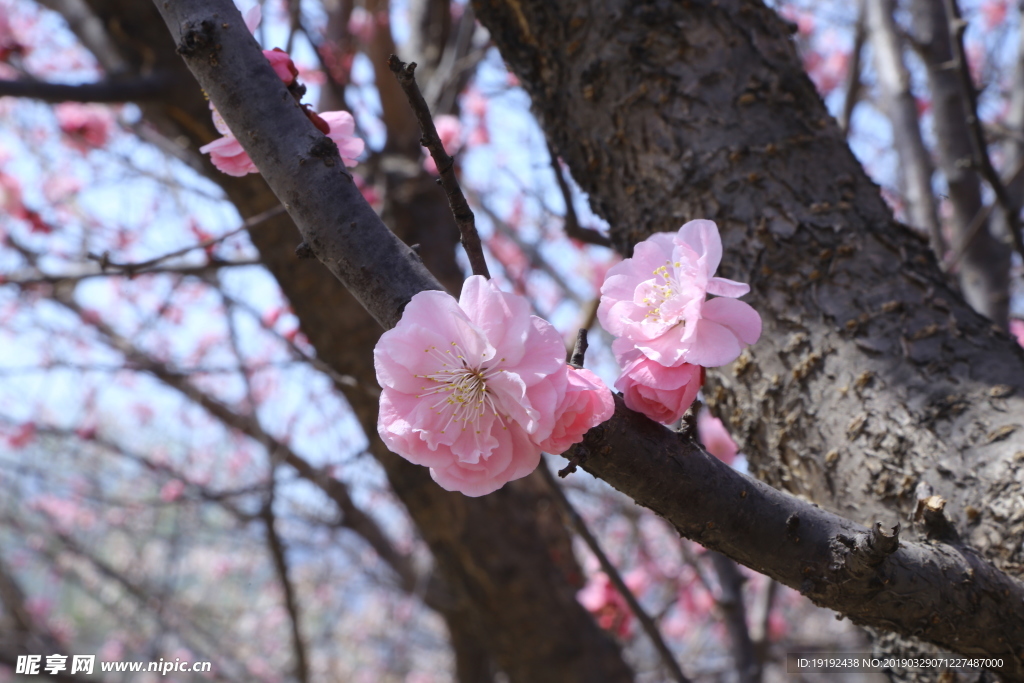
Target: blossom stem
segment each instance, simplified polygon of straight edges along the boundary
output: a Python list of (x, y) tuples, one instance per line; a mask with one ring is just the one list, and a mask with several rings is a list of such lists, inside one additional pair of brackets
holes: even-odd
[(391, 55), (388, 60), (388, 66), (394, 74), (414, 111), (422, 133), (421, 143), (429, 150), (440, 176), (439, 183), (446, 192), (453, 215), (460, 232), (461, 241), (469, 258), (473, 274), (490, 278), (483, 252), (482, 244), (475, 225), (475, 217), (464, 195), (455, 175), (453, 158), (447, 154), (437, 132), (428, 106), (415, 79), (416, 62), (406, 64), (395, 55)]
[(585, 328), (580, 328), (578, 332), (575, 344), (569, 364), (576, 369), (582, 369), (585, 361), (585, 354), (588, 348), (588, 330)]
[(617, 590), (623, 597), (657, 650), (665, 666), (677, 683), (690, 683), (662, 637), (658, 627), (642, 607), (624, 581), (618, 570), (611, 562), (581, 516), (568, 499), (565, 493), (543, 461), (538, 469), (562, 507), (573, 527), (597, 558), (602, 568)]

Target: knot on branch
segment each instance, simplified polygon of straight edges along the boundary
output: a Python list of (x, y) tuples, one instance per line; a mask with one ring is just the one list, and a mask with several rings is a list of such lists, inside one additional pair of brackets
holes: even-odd
[(214, 57), (219, 47), (216, 43), (214, 33), (215, 28), (214, 23), (208, 20), (202, 20), (197, 22), (191, 21), (184, 23), (181, 28), (181, 37), (177, 47), (177, 52), (184, 57), (191, 57), (203, 51), (209, 50), (213, 53), (210, 57)]
[(876, 522), (872, 529), (866, 533), (859, 533), (853, 536), (842, 534), (837, 535), (829, 542), (832, 558), (829, 569), (834, 572), (842, 572), (854, 578), (862, 578), (868, 575), (877, 573), (884, 560), (899, 548), (899, 535), (900, 527), (898, 523), (887, 532), (881, 523)]

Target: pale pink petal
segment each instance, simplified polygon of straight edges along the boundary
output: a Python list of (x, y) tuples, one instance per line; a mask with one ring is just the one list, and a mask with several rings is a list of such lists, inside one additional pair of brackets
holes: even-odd
[(255, 33), (256, 30), (261, 22), (262, 16), (261, 6), (256, 4), (245, 12), (243, 16), (245, 24), (250, 33)]
[(705, 367), (717, 367), (733, 362), (740, 354), (742, 349), (739, 338), (730, 329), (712, 321), (702, 320), (697, 325), (694, 337), (686, 351), (685, 357), (688, 362)]
[(706, 219), (697, 219), (684, 224), (677, 233), (679, 241), (690, 247), (698, 257), (702, 258), (708, 275), (713, 274), (717, 269), (722, 259), (722, 246), (718, 228), (714, 222)]
[(707, 287), (707, 294), (724, 297), (737, 298), (749, 293), (750, 289), (749, 285), (724, 278), (718, 277), (713, 277), (708, 280)]
[(738, 452), (738, 446), (731, 437), (720, 419), (712, 416), (708, 409), (704, 408), (699, 414), (697, 423), (699, 438), (708, 452), (730, 466), (733, 462)]
[(746, 345), (754, 344), (759, 339), (762, 328), (762, 322), (758, 313), (747, 303), (727, 298), (717, 298), (706, 302), (702, 309), (703, 320), (715, 322), (728, 328)]

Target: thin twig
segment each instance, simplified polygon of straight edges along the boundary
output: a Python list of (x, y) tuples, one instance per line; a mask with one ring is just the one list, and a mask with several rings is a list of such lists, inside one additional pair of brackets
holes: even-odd
[(266, 539), (277, 577), (282, 589), (285, 605), (290, 620), (292, 640), (295, 657), (296, 676), (300, 683), (309, 683), (309, 672), (306, 645), (301, 633), (301, 613), (293, 584), (290, 578), (284, 543), (276, 530), (276, 516), (273, 510), (275, 483), (273, 470), (277, 468), (271, 467), (267, 498), (261, 512), (266, 533)]
[(282, 205), (278, 205), (245, 220), (242, 225), (219, 236), (210, 238), (202, 241), (142, 262), (126, 263), (119, 263), (111, 261), (107, 252), (101, 255), (89, 254), (90, 258), (99, 262), (103, 270), (113, 269), (121, 271), (130, 276), (167, 260), (181, 256), (191, 251), (199, 249), (205, 249), (237, 234), (250, 229), (286, 211)]
[(689, 680), (683, 673), (671, 651), (666, 644), (654, 622), (639, 604), (636, 598), (626, 585), (620, 574), (604, 552), (580, 515), (568, 499), (564, 492), (546, 465), (542, 463), (538, 469), (563, 508), (573, 527), (597, 558), (603, 570), (612, 582), (616, 589), (626, 601), (629, 607), (656, 648), (665, 666), (678, 683), (689, 683)]
[(485, 260), (481, 241), (475, 225), (475, 217), (460, 187), (454, 171), (454, 159), (447, 154), (438, 135), (427, 104), (415, 80), (416, 62), (405, 64), (396, 55), (392, 54), (388, 60), (388, 66), (393, 73), (411, 105), (421, 129), (422, 137), (420, 142), (429, 150), (440, 176), (439, 182), (446, 192), (452, 212), (459, 229), (462, 243), (466, 251), (474, 274), (490, 277)]
[(172, 275), (205, 277), (214, 272), (227, 268), (261, 266), (263, 262), (258, 259), (245, 259), (236, 261), (228, 261), (214, 260), (207, 263), (193, 266), (168, 266), (148, 268), (142, 270), (132, 269), (130, 274), (126, 271), (105, 272), (101, 271), (78, 273), (34, 273), (29, 275), (7, 274), (0, 273), (0, 285), (10, 284), (22, 287), (28, 287), (45, 284), (74, 283), (97, 277), (126, 277), (130, 278), (146, 275)]
[(967, 23), (962, 17), (956, 0), (945, 0), (949, 22), (949, 32), (954, 53), (954, 61), (964, 93), (966, 119), (969, 127), (974, 155), (974, 165), (993, 190), (997, 201), (1004, 213), (1014, 245), (1021, 257), (1024, 258), (1024, 237), (1021, 233), (1019, 210), (993, 166), (989, 155), (980, 120), (977, 113), (977, 93), (974, 87), (964, 49), (963, 38)]
[(597, 231), (580, 225), (574, 206), (571, 191), (563, 175), (560, 162), (549, 141), (547, 147), (553, 172), (565, 203), (564, 229), (567, 236), (578, 241), (605, 247), (612, 247), (609, 239)]

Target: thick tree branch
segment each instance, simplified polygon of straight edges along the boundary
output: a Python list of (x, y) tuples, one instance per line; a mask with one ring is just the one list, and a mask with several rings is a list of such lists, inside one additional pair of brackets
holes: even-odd
[[(590, 433), (583, 443), (591, 455), (583, 466), (639, 502), (667, 517), (683, 534), (808, 594), (818, 603), (844, 613), (860, 623), (910, 632), (960, 652), (1005, 654), (1015, 643), (1024, 642), (1024, 588), (966, 548), (909, 542), (887, 555), (878, 544), (881, 535), (731, 470), (690, 442), (630, 411), (618, 399), (615, 417)], [(238, 24), (237, 12), (225, 1), (184, 0), (159, 4), (188, 64), (233, 130), (245, 131), (240, 140), (286, 206), (317, 255), (385, 327), (396, 324), (403, 304), (421, 289), (440, 289), (409, 251), (398, 245), (336, 166), (309, 162), (310, 142), (317, 140), (311, 124), (282, 97), (283, 88), (270, 68), (257, 67), (257, 46)], [(1024, 666), (1014, 658), (1002, 672), (1024, 681)], [(247, 79), (230, 78), (231, 73), (247, 73)]]
[(633, 412), (628, 411), (617, 396), (615, 417), (588, 433), (583, 443), (590, 453), (608, 453), (589, 457), (580, 466), (666, 518), (683, 535), (801, 592), (815, 602), (847, 616), (856, 623), (916, 635), (958, 652), (1010, 655), (1002, 672), (1011, 680), (1024, 680), (1024, 652), (1014, 651), (1024, 639), (1024, 585), (997, 569), (966, 546), (898, 541), (866, 528), (739, 473), (703, 451), (694, 441), (685, 439)]
[(168, 81), (166, 77), (152, 75), (147, 77), (128, 80), (114, 80), (91, 83), (75, 84), (65, 84), (27, 80), (0, 80), (0, 97), (7, 96), (40, 100), (45, 102), (56, 103), (68, 101), (79, 102), (118, 103), (159, 99), (166, 96), (168, 92)]

